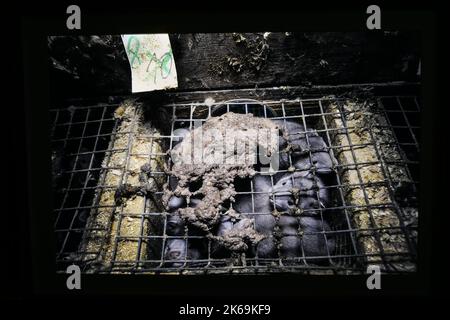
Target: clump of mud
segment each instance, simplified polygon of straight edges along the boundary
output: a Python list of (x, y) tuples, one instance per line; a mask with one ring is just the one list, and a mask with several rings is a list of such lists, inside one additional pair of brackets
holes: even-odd
[[(209, 118), (203, 125), (187, 133), (182, 142), (175, 146), (170, 153), (173, 165), (169, 173), (177, 182), (176, 186), (166, 185), (163, 200), (167, 210), (170, 198), (174, 196), (186, 199), (187, 207), (178, 208), (177, 212), (187, 223), (200, 229), (206, 233), (208, 237), (215, 239), (227, 249), (239, 251), (246, 249), (248, 242), (255, 243), (264, 238), (257, 233), (251, 225), (252, 221), (243, 221), (238, 228), (227, 230), (223, 235), (217, 236), (213, 235), (213, 230), (220, 222), (221, 218), (228, 217), (234, 221), (238, 218), (235, 211), (230, 208), (230, 203), (235, 201), (236, 192), (234, 183), (236, 178), (252, 178), (256, 173), (254, 166), (259, 153), (264, 152), (267, 158), (278, 151), (278, 126), (269, 119), (255, 117), (251, 114), (240, 114), (229, 112), (221, 116)], [(218, 143), (225, 144), (221, 163), (214, 161), (209, 161), (204, 158), (217, 152)], [(269, 132), (276, 133), (275, 137), (263, 139), (259, 136), (261, 132)], [(246, 141), (257, 141), (258, 149), (247, 146), (240, 147)], [(197, 160), (203, 156), (203, 160)], [(201, 136), (201, 140), (197, 139)]]
[(231, 251), (239, 252), (243, 252), (247, 251), (249, 247), (248, 243), (255, 245), (266, 237), (263, 235), (258, 233), (255, 229), (254, 222), (252, 219), (245, 218), (240, 220), (238, 224), (233, 228), (224, 231), (222, 235), (213, 237), (217, 242), (221, 246)]

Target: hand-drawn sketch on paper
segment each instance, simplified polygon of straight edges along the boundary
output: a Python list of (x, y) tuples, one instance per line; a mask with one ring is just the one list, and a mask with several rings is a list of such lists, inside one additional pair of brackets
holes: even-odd
[(132, 87), (132, 92), (143, 92), (163, 89), (174, 88), (178, 87), (176, 68), (168, 34), (135, 34), (133, 35), (122, 35), (122, 40), (127, 54), (131, 69)]

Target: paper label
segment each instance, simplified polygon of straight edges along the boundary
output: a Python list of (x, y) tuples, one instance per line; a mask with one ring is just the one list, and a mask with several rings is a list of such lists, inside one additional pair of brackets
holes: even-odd
[(132, 35), (121, 35), (121, 36), (130, 65), (131, 69), (132, 87), (132, 93), (165, 89), (178, 87), (175, 63), (168, 34), (134, 34)]

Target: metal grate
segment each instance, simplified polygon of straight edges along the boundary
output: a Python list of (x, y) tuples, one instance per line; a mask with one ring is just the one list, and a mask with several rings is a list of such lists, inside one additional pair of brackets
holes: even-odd
[(119, 120), (113, 118), (113, 112), (118, 105), (99, 105), (86, 107), (76, 107), (72, 106), (66, 109), (54, 109), (50, 111), (52, 126), (51, 132), (52, 140), (53, 202), (55, 217), (54, 225), (56, 236), (56, 248), (58, 267), (75, 258), (84, 232), (87, 231), (86, 223), (92, 209), (96, 209), (95, 191), (101, 187), (101, 174), (104, 169), (101, 164), (106, 153), (110, 154), (115, 151), (110, 148)]
[[(420, 105), (417, 96), (378, 96), (362, 100), (333, 97), (234, 102), (206, 102), (164, 104), (159, 108), (170, 114), (170, 120), (161, 131), (150, 114), (145, 114), (145, 103), (136, 105), (127, 119), (117, 113), (118, 105), (100, 105), (51, 110), (52, 124), (55, 229), (57, 246), (56, 258), (58, 270), (63, 271), (68, 264), (75, 263), (82, 265), (85, 272), (168, 273), (250, 273), (284, 272), (356, 273), (365, 271), (367, 264), (379, 264), (385, 272), (408, 272), (416, 269), (417, 217), (419, 178)], [(322, 223), (326, 222), (330, 228), (321, 227), (315, 231), (305, 231), (297, 225), (299, 238), (318, 236), (326, 243), (333, 241), (333, 247), (326, 246), (326, 253), (305, 255), (304, 240), (298, 257), (284, 257), (279, 254), (274, 258), (260, 258), (257, 252), (214, 252), (215, 241), (196, 231), (187, 223), (181, 233), (168, 232), (168, 224), (176, 213), (168, 211), (161, 205), (165, 182), (169, 183), (170, 178), (158, 160), (170, 168), (171, 162), (168, 153), (174, 143), (174, 130), (180, 128), (192, 128), (195, 120), (204, 122), (218, 106), (226, 106), (226, 111), (257, 114), (270, 119), (296, 122), (315, 132), (325, 141), (327, 153), (337, 160), (322, 187), (331, 193), (331, 201), (327, 207), (312, 209)], [(187, 247), (202, 247), (202, 254), (193, 258), (187, 253), (180, 259), (170, 260), (165, 253), (169, 242), (175, 239), (183, 241)], [(145, 173), (152, 186), (145, 192), (136, 187), (126, 195), (127, 187), (138, 185), (136, 178), (143, 173), (132, 169), (144, 158), (146, 163), (152, 163)], [(254, 209), (254, 182), (250, 179), (236, 194), (251, 196)], [(279, 168), (278, 175), (292, 173), (293, 160), (289, 154), (290, 168)], [(107, 192), (114, 195), (114, 203), (105, 204), (103, 198)], [(127, 204), (129, 196), (139, 200), (139, 206)], [(109, 184), (112, 171), (118, 177), (114, 184)], [(123, 161), (120, 165), (113, 158), (121, 154)], [(277, 176), (271, 176), (271, 185), (276, 184)], [(309, 148), (308, 155), (312, 164), (313, 152)], [(125, 142), (121, 147), (116, 143), (120, 138)]]

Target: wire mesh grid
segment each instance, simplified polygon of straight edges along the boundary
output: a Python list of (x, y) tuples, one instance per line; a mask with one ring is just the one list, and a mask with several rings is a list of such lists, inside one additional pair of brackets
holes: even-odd
[[(417, 209), (420, 126), (420, 102), (416, 96), (380, 96), (374, 98), (367, 109), (367, 101), (355, 104), (355, 108), (350, 108), (348, 99), (327, 98), (225, 103), (174, 103), (162, 106), (171, 116), (170, 122), (166, 123), (168, 135), (158, 131), (142, 131), (138, 122), (131, 120), (126, 128), (122, 127), (124, 120), (116, 115), (119, 105), (99, 105), (52, 110), (52, 128), (55, 230), (57, 247), (56, 260), (59, 271), (64, 271), (66, 266), (73, 263), (82, 264), (84, 272), (167, 273), (263, 273), (272, 272), (343, 273), (364, 272), (367, 264), (380, 264), (385, 272), (415, 271), (417, 235)], [(145, 192), (125, 189), (134, 183), (129, 169), (135, 158), (160, 159), (170, 168), (171, 162), (168, 152), (178, 138), (173, 132), (180, 128), (192, 129), (195, 121), (205, 122), (220, 106), (228, 111), (239, 113), (252, 113), (258, 116), (286, 122), (296, 122), (317, 133), (326, 143), (326, 152), (336, 159), (326, 184), (315, 188), (317, 197), (322, 188), (328, 190), (331, 195), (330, 204), (326, 207), (310, 208), (296, 216), (314, 214), (321, 222), (317, 230), (304, 230), (300, 224), (296, 224), (296, 236), (300, 239), (296, 255), (283, 256), (280, 244), (284, 238), (277, 227), (281, 217), (289, 213), (273, 211), (277, 222), (272, 234), (277, 247), (275, 258), (259, 257), (258, 251), (242, 252), (215, 251), (215, 240), (195, 231), (189, 224), (184, 224), (181, 232), (175, 233), (169, 231), (177, 212), (169, 212), (162, 204), (165, 183), (170, 183), (170, 177), (161, 166), (150, 166), (145, 173), (153, 186)], [(243, 186), (236, 188), (237, 195), (251, 195), (253, 209), (249, 216), (262, 214), (254, 211), (256, 192), (253, 180), (249, 179)], [(167, 255), (168, 243), (176, 239), (184, 243), (184, 254), (174, 259)], [(277, 176), (303, 170), (293, 167), (293, 160), (288, 152), (289, 168), (281, 168), (270, 179), (272, 189), (277, 182)], [(128, 192), (141, 200), (137, 206), (118, 201), (118, 189), (121, 195)], [(324, 250), (309, 250), (305, 241), (309, 237), (325, 243)], [(309, 170), (315, 177), (314, 152), (308, 148)], [(106, 205), (101, 200), (106, 191), (114, 195), (114, 202)], [(99, 235), (94, 246), (85, 244), (91, 233)], [(108, 212), (106, 224), (99, 224), (98, 220), (104, 210)], [(124, 159), (119, 165), (111, 159), (119, 152)], [(107, 176), (114, 171), (117, 178), (112, 185)], [(138, 148), (143, 138), (147, 139), (144, 148)], [(152, 127), (152, 120), (146, 119), (146, 127)], [(119, 148), (116, 142), (119, 138), (125, 142)], [(365, 134), (354, 135), (356, 127)], [(376, 167), (373, 177), (367, 174)], [(134, 109), (132, 117), (137, 115), (139, 109)], [(196, 255), (188, 251), (196, 247)], [(276, 202), (276, 193), (269, 196)]]

